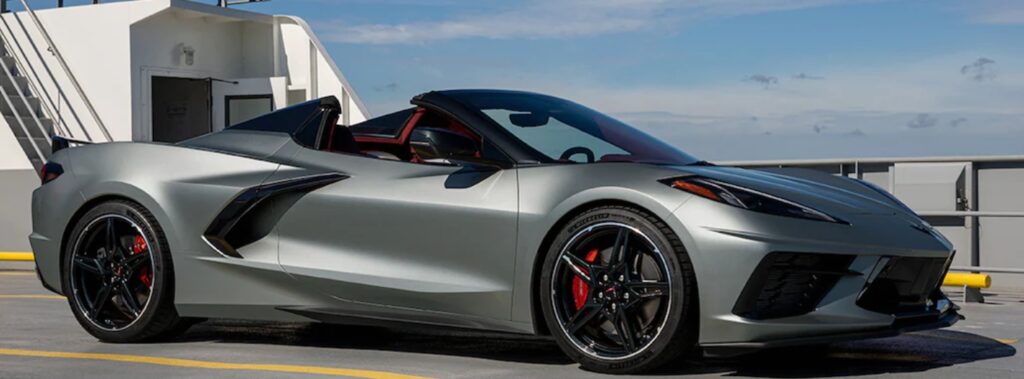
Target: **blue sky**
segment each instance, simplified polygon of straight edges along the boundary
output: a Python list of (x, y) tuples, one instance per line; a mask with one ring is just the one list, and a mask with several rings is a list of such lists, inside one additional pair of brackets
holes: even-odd
[(886, 156), (1024, 154), (1024, 0), (949, 1), (787, 0), (499, 0), (277, 0), (245, 7), (257, 11), (298, 15), (309, 21), (369, 109), (377, 115), (406, 106), (412, 95), (433, 89), (475, 87), (527, 89), (567, 97), (616, 116), (703, 158), (714, 160)]

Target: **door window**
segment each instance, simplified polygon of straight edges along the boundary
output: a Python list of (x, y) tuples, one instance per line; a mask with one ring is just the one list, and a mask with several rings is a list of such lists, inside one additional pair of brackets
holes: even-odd
[(226, 114), (225, 126), (229, 127), (252, 119), (263, 115), (273, 111), (273, 100), (270, 94), (264, 95), (247, 95), (225, 96), (225, 116)]

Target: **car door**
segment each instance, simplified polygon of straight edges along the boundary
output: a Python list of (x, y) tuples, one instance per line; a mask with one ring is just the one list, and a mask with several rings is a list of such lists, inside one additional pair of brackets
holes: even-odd
[[(517, 172), (513, 169), (481, 168), (420, 164), (321, 151), (299, 147), (291, 163), (304, 169), (345, 174), (347, 178), (308, 193), (295, 202), (277, 223), (280, 240), (279, 258), (282, 267), (299, 281), (336, 299), (335, 306), (342, 310), (366, 310), (369, 305), (375, 313), (431, 312), (436, 314), (465, 315), (502, 320), (509, 319), (511, 306), (518, 206)], [(295, 176), (294, 172), (284, 169), (278, 175)]]

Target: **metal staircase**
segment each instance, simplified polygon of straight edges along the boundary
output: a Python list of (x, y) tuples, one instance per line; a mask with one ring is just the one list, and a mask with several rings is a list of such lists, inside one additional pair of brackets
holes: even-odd
[(53, 121), (42, 112), (40, 99), (33, 95), (28, 78), (20, 70), (16, 60), (9, 52), (5, 44), (0, 44), (0, 77), (0, 113), (13, 133), (34, 168), (38, 171), (50, 156), (50, 138), (53, 134)]
[[(74, 143), (109, 142), (114, 140), (44, 26), (26, 0), (20, 0), (21, 10), (29, 16), (45, 43), (45, 47), (62, 71), (66, 81), (58, 83), (52, 76), (49, 83), (43, 83), (44, 79), (35, 74), (29, 74), (24, 65), (30, 62), (18, 45), (11, 45), (14, 35), (8, 35), (10, 27), (0, 28), (0, 96), (0, 113), (34, 168), (38, 171), (51, 155), (51, 136), (58, 135), (71, 139)], [(46, 94), (47, 102), (40, 99), (40, 87), (55, 88), (66, 110), (76, 113), (66, 96), (78, 96), (75, 103), (85, 107), (94, 122), (94, 126), (87, 126), (75, 115), (77, 124), (74, 129), (61, 114), (62, 105)], [(217, 4), (222, 7), (267, 0), (217, 0)], [(0, 15), (10, 12), (8, 0), (0, 0)], [(63, 84), (70, 84), (74, 92), (62, 90)], [(56, 7), (64, 7), (64, 0), (56, 0)], [(98, 129), (99, 133), (95, 139), (92, 134)], [(46, 67), (44, 71), (51, 72), (57, 71)], [(0, 24), (7, 26), (6, 20), (0, 20)], [(98, 4), (100, 0), (92, 0), (92, 4)], [(54, 122), (54, 114), (59, 122)], [(31, 71), (36, 72), (34, 65)]]

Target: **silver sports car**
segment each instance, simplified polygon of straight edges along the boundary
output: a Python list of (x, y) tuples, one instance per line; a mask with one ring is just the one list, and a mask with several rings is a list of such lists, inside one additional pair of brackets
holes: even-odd
[(43, 185), (33, 193), (33, 245), (42, 284), (67, 297), (72, 311), (85, 330), (104, 341), (135, 343), (179, 333), (202, 318), (385, 324), (406, 323), (552, 336), (565, 353), (588, 369), (612, 373), (646, 372), (694, 353), (735, 354), (752, 349), (894, 335), (901, 332), (949, 326), (961, 318), (939, 287), (954, 254), (950, 243), (913, 212), (882, 189), (857, 179), (801, 170), (753, 171), (714, 165), (691, 156), (614, 119), (570, 101), (533, 93), (490, 90), (447, 90), (416, 95), (410, 108), (347, 127), (338, 124), (341, 106), (331, 97), (296, 105), (217, 132), (175, 144), (117, 143), (86, 145), (55, 137), (53, 155), (41, 172)]

